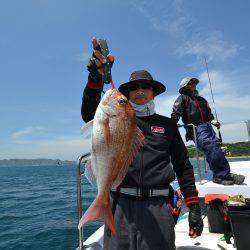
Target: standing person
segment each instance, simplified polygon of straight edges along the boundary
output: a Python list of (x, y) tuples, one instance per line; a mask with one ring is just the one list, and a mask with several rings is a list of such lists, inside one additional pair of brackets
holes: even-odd
[[(205, 98), (201, 97), (196, 89), (196, 87), (199, 82), (198, 78), (189, 77), (185, 77), (180, 83), (179, 96), (175, 102), (173, 107), (173, 111), (171, 115), (172, 120), (177, 123), (181, 117), (184, 124), (194, 124), (196, 127), (197, 144), (198, 148), (205, 153), (206, 158), (213, 173), (213, 182), (224, 185), (231, 185), (235, 184), (240, 185), (244, 182), (245, 177), (242, 175), (238, 175), (230, 173), (230, 167), (228, 162), (220, 146), (220, 143), (213, 129), (211, 123), (219, 129), (221, 124), (218, 121), (214, 121), (214, 117), (208, 104)], [(187, 127), (186, 140), (194, 140), (193, 130), (192, 127)]]
[[(195, 238), (201, 234), (203, 229), (203, 223), (195, 183), (193, 168), (189, 161), (188, 154), (175, 123), (169, 118), (156, 114), (154, 102), (154, 97), (165, 91), (165, 86), (161, 83), (153, 79), (149, 72), (145, 70), (138, 70), (131, 74), (129, 81), (120, 85), (119, 91), (127, 97), (136, 111), (136, 117), (137, 125), (144, 134), (146, 143), (135, 157), (134, 161), (129, 168), (128, 172), (118, 189), (111, 191), (111, 199), (117, 235), (111, 235), (108, 228), (105, 225), (104, 240), (104, 249), (131, 250), (135, 249), (146, 250), (175, 249), (175, 234), (174, 230), (175, 222), (175, 218), (172, 212), (172, 200), (170, 184), (175, 178), (176, 173), (179, 184), (189, 210), (189, 233), (190, 237)], [(82, 105), (81, 112), (83, 120), (87, 122), (93, 118), (98, 104), (100, 102), (103, 85), (101, 81), (102, 75), (102, 63), (105, 63), (105, 59), (99, 51), (96, 37), (92, 40), (94, 51), (93, 55), (88, 65), (89, 74), (88, 81), (83, 93)], [(114, 59), (110, 54), (109, 58), (113, 63)]]

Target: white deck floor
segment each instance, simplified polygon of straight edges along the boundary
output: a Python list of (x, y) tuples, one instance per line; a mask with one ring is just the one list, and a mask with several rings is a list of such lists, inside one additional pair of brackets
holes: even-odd
[(103, 243), (104, 229), (104, 225), (97, 230), (85, 241), (84, 242), (84, 250), (102, 250), (103, 248)]
[[(209, 233), (207, 219), (205, 216), (204, 220), (204, 227), (203, 232), (201, 236), (195, 239), (191, 239), (188, 235), (189, 226), (188, 225), (188, 219), (186, 218), (178, 222), (175, 228), (176, 236), (175, 244), (177, 250), (216, 250), (218, 249), (231, 250), (235, 249), (232, 244), (228, 244), (224, 241), (220, 240), (223, 235), (219, 234), (213, 234)], [(85, 250), (101, 250), (102, 248), (103, 240), (104, 226), (102, 226), (84, 242)], [(183, 216), (187, 218), (186, 214)]]
[(236, 194), (241, 194), (246, 198), (250, 198), (250, 161), (239, 161), (237, 162), (230, 162), (231, 172), (237, 174), (241, 174), (245, 176), (245, 180), (243, 185), (236, 185), (226, 186), (217, 184), (210, 181), (212, 178), (212, 174), (210, 170), (206, 174), (202, 172), (202, 179), (203, 179), (202, 183), (196, 182), (196, 186), (199, 192), (199, 197), (204, 197), (207, 193), (214, 194), (227, 194), (231, 196), (238, 195)]
[(177, 250), (187, 250), (191, 249), (196, 250), (200, 249), (201, 250), (215, 250), (220, 249), (230, 250), (235, 249), (232, 244), (228, 244), (224, 241), (220, 240), (221, 239), (223, 235), (221, 234), (213, 234), (209, 232), (208, 227), (207, 217), (205, 217), (203, 221), (204, 223), (204, 228), (201, 236), (194, 239), (190, 238), (188, 234), (189, 227), (187, 218), (178, 222), (175, 228), (176, 236), (176, 242), (175, 240)]

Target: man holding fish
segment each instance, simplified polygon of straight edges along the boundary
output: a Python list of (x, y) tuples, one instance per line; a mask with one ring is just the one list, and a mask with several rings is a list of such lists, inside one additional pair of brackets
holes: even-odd
[(108, 59), (112, 67), (115, 58), (110, 54), (106, 59), (101, 52), (97, 39), (93, 37), (92, 42), (94, 51), (88, 66), (89, 75), (87, 84), (84, 90), (83, 95), (81, 112), (83, 120), (87, 123), (84, 129), (92, 128), (92, 144), (90, 161), (86, 165), (86, 176), (91, 183), (97, 186), (98, 192), (96, 199), (83, 216), (79, 224), (79, 228), (87, 222), (96, 219), (101, 219), (105, 222), (104, 249), (117, 249), (121, 250), (134, 249), (175, 249), (175, 235), (174, 231), (175, 219), (172, 190), (170, 184), (176, 176), (182, 193), (189, 209), (189, 236), (195, 238), (202, 234), (203, 226), (194, 177), (193, 168), (189, 160), (187, 151), (176, 125), (170, 118), (159, 115), (155, 112), (154, 98), (165, 91), (165, 86), (152, 78), (151, 74), (145, 70), (139, 70), (132, 73), (128, 82), (121, 84), (117, 91), (114, 87), (106, 92), (101, 101), (101, 95), (103, 87), (102, 78), (102, 67)]

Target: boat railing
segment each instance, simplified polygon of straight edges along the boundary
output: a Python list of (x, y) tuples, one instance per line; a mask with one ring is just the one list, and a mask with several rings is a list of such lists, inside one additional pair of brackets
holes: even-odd
[(194, 138), (195, 149), (196, 153), (196, 157), (198, 173), (198, 179), (201, 185), (202, 180), (201, 167), (201, 166), (199, 157), (201, 153), (203, 155), (204, 167), (205, 174), (207, 171), (207, 167), (206, 158), (202, 151), (201, 152), (198, 148), (197, 139), (196, 127), (195, 125), (191, 123), (192, 124), (187, 124), (183, 125), (179, 124), (178, 125), (179, 128), (184, 127), (184, 128), (191, 127), (192, 127)]
[[(90, 153), (86, 153), (78, 158), (77, 163), (77, 202), (78, 220), (78, 224), (82, 216), (82, 196), (81, 187), (82, 175), (84, 174), (84, 170), (81, 170), (81, 166), (86, 163), (90, 155)], [(79, 231), (79, 246), (78, 250), (83, 250), (83, 228), (80, 228)]]

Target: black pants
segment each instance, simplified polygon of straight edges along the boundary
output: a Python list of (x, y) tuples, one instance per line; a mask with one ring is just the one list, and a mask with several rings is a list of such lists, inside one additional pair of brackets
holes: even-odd
[[(115, 236), (111, 234), (105, 225), (104, 240), (104, 249), (107, 250), (175, 250), (175, 236), (174, 227), (175, 225), (173, 216), (171, 211), (169, 208), (169, 204), (167, 197), (163, 197), (143, 199), (130, 196), (120, 195), (117, 201), (117, 203), (114, 217), (116, 226), (116, 234)], [(112, 203), (114, 197), (111, 197)]]

